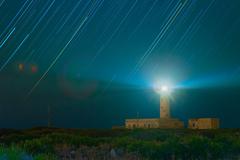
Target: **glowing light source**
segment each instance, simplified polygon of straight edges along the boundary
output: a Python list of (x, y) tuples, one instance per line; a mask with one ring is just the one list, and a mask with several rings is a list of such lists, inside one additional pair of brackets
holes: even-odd
[(169, 92), (169, 90), (170, 90), (168, 86), (164, 85), (162, 86), (161, 87), (161, 92)]
[(158, 83), (154, 85), (154, 89), (158, 94), (162, 94), (166, 95), (171, 93), (172, 89), (170, 86), (171, 85), (161, 84), (163, 83)]

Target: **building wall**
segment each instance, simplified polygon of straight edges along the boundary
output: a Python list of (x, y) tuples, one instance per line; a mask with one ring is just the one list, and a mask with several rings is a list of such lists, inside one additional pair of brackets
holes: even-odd
[(176, 119), (161, 118), (159, 119), (127, 119), (125, 122), (125, 127), (129, 129), (138, 128), (176, 128), (183, 128), (184, 126), (183, 122), (180, 121)]
[(215, 118), (196, 118), (194, 119), (189, 119), (188, 126), (188, 128), (193, 129), (215, 129), (219, 128), (219, 119)]
[(130, 128), (128, 129), (135, 128), (158, 128), (158, 119), (129, 119), (127, 120), (126, 120), (125, 124), (126, 128)]
[(177, 119), (171, 118), (160, 118), (159, 121), (159, 128), (166, 128), (173, 129), (184, 128), (184, 123), (181, 121)]

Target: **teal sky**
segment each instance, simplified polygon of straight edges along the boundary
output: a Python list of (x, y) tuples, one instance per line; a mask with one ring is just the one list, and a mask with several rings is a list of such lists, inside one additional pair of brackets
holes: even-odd
[(21, 128), (47, 125), (47, 107), (51, 105), (53, 125), (60, 127), (103, 128), (124, 124), (124, 118), (135, 118), (138, 112), (141, 117), (159, 117), (159, 96), (154, 90), (153, 86), (157, 83), (169, 83), (174, 89), (172, 96), (172, 115), (186, 121), (190, 118), (201, 117), (220, 117), (222, 127), (240, 127), (239, 121), (240, 105), (240, 51), (240, 0), (134, 0), (35, 0), (16, 0), (12, 1), (0, 0), (0, 128)]

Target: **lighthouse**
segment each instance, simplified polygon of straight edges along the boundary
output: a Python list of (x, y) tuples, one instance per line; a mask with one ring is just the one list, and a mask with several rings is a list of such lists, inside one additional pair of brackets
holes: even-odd
[(182, 128), (184, 127), (184, 123), (181, 121), (175, 118), (172, 118), (170, 114), (170, 105), (171, 89), (170, 87), (166, 85), (161, 85), (163, 86), (157, 86), (156, 89), (157, 93), (161, 94), (160, 95), (160, 117), (158, 118), (153, 118), (143, 119), (138, 117), (134, 119), (126, 119), (125, 122), (125, 127), (130, 129), (133, 128), (158, 128), (173, 129)]
[(169, 102), (170, 94), (170, 88), (168, 86), (164, 85), (159, 88), (160, 98), (160, 118), (164, 118), (163, 119), (167, 118), (171, 118), (170, 113), (170, 100)]
[[(126, 119), (125, 122), (125, 128), (130, 129), (138, 128), (142, 128), (146, 129), (149, 128), (170, 129), (180, 129), (184, 128), (184, 122), (178, 119), (171, 116), (170, 111), (170, 104), (171, 96), (173, 89), (173, 88), (166, 85), (156, 85), (154, 89), (160, 96), (160, 108), (160, 117), (156, 118), (139, 118), (137, 115), (137, 118), (133, 119)], [(219, 119), (217, 118), (191, 118), (193, 119), (189, 119), (188, 126), (188, 128), (193, 129), (215, 129), (219, 128)]]
[(170, 106), (169, 97), (165, 95), (161, 95), (160, 98), (160, 118), (171, 118), (170, 113)]

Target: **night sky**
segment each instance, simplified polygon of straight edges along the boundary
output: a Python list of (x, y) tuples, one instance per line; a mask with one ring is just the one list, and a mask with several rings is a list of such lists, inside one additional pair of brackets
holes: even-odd
[(23, 128), (47, 125), (48, 108), (51, 107), (51, 117), (53, 125), (57, 127), (78, 128), (109, 128), (113, 125), (124, 125), (124, 118), (134, 118), (138, 116), (144, 118), (159, 117), (159, 94), (155, 92), (154, 87), (156, 83), (170, 84), (173, 89), (171, 96), (171, 109), (172, 115), (186, 122), (189, 118), (208, 117), (220, 117), (221, 127), (227, 128), (240, 128), (240, 8), (240, 0), (234, 0), (98, 0), (0, 0), (0, 128)]

